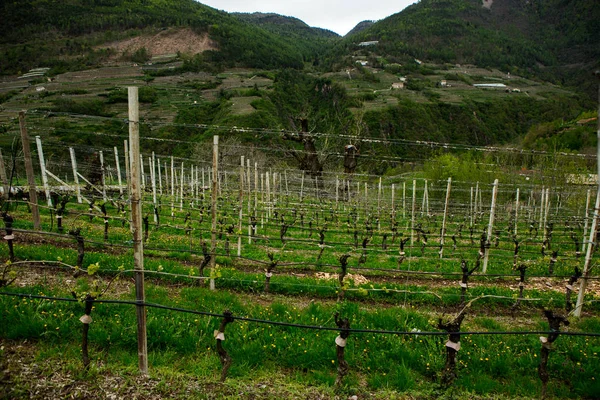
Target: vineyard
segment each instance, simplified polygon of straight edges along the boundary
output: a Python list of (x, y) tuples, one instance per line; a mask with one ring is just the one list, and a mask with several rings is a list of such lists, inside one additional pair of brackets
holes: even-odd
[[(185, 397), (211, 390), (223, 397), (276, 398), (285, 395), (301, 398), (333, 397), (420, 398), (497, 396), (501, 398), (597, 398), (600, 394), (598, 353), (600, 349), (600, 286), (596, 272), (594, 201), (597, 187), (575, 182), (530, 181), (527, 171), (512, 181), (476, 182), (447, 178), (431, 180), (409, 173), (382, 176), (336, 171), (313, 174), (261, 160), (241, 146), (213, 141), (212, 152), (194, 160), (140, 152), (135, 137), (97, 136), (101, 145), (79, 149), (55, 142), (42, 134), (36, 137), (34, 156), (20, 149), (2, 158), (4, 240), (0, 284), (1, 336), (4, 360), (16, 360), (12, 344), (26, 339), (41, 347), (36, 361), (56, 365), (76, 376), (72, 383), (85, 397), (84, 382), (98, 383), (101, 375), (131, 375), (138, 368), (154, 379), (150, 395)], [(28, 158), (36, 159), (34, 176), (23, 177)], [(24, 396), (17, 381), (13, 389), (3, 389), (9, 398)], [(194, 377), (191, 389), (174, 376)], [(132, 396), (122, 381), (115, 394)], [(21, 115), (21, 133), (27, 135), (25, 115)], [(239, 395), (240, 382), (250, 382)], [(129, 116), (129, 132), (137, 122)]]

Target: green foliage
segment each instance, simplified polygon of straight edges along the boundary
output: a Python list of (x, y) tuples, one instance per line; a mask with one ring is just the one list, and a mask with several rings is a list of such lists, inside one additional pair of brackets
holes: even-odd
[[(155, 103), (158, 98), (158, 92), (155, 88), (147, 86), (143, 86), (138, 88), (138, 99), (140, 103)], [(111, 90), (108, 94), (108, 100), (107, 100), (109, 104), (120, 103), (128, 103), (128, 93), (126, 88), (118, 88)]]
[[(593, 113), (584, 113), (574, 120), (570, 121), (556, 120), (551, 122), (539, 124), (530, 128), (522, 142), (523, 148), (547, 151), (571, 151), (580, 152), (591, 149), (596, 147), (597, 141), (597, 136), (595, 131), (597, 121), (593, 117)], [(581, 123), (578, 121), (586, 121)]]
[[(19, 2), (4, 2), (0, 7), (0, 14), (12, 16), (0, 27), (0, 70), (4, 73), (18, 73), (43, 64), (68, 70), (95, 65), (113, 54), (111, 50), (98, 48), (102, 44), (126, 37), (130, 34), (139, 35), (141, 31), (152, 32), (167, 27), (189, 27), (201, 34), (208, 34), (220, 50), (205, 53), (205, 62), (232, 66), (239, 65), (260, 68), (271, 68), (282, 67), (303, 68), (303, 57), (312, 58), (317, 46), (312, 37), (303, 39), (301, 32), (288, 37), (280, 37), (229, 15), (191, 0), (178, 0), (177, 6), (161, 0), (148, 0), (141, 2), (133, 0), (122, 1), (109, 5), (105, 2), (95, 1), (91, 4), (81, 1), (71, 1), (51, 4), (44, 1), (27, 0)], [(131, 54), (130, 59), (139, 62), (147, 61), (151, 55), (143, 48)]]
[(106, 104), (100, 100), (92, 100), (76, 101), (72, 99), (59, 97), (53, 100), (52, 111), (66, 113), (83, 114), (97, 116), (111, 116), (106, 110)]
[(20, 92), (13, 90), (11, 91), (3, 93), (0, 93), (0, 104), (1, 104), (9, 100)]
[(143, 47), (138, 49), (130, 56), (126, 58), (128, 58), (132, 61), (138, 63), (144, 63), (150, 60), (151, 59), (151, 55), (146, 48), (147, 47)]

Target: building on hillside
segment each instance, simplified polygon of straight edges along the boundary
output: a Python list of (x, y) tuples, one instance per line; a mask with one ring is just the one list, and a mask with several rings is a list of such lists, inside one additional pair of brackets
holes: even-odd
[(404, 89), (404, 82), (396, 82), (392, 83), (391, 89), (394, 90)]
[(357, 45), (363, 47), (367, 46), (371, 46), (376, 45), (380, 42), (378, 41), (364, 41), (366, 42), (361, 42)]
[(584, 185), (588, 185), (590, 186), (598, 184), (598, 178), (597, 174), (567, 174), (566, 178), (567, 184)]
[(368, 64), (368, 61), (362, 60), (357, 60), (356, 63), (361, 65), (362, 66), (368, 66), (369, 62)]
[(474, 87), (481, 88), (504, 88), (508, 87), (504, 84), (502, 83), (483, 83), (479, 84), (473, 84)]

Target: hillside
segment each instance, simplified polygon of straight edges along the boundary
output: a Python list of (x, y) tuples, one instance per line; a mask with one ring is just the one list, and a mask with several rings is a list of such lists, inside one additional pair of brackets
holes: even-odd
[[(179, 0), (175, 3), (160, 0), (134, 1), (99, 0), (95, 1), (71, 0), (59, 3), (43, 0), (28, 0), (19, 2), (3, 2), (0, 6), (0, 14), (11, 17), (4, 20), (0, 28), (0, 71), (4, 74), (13, 74), (40, 66), (52, 67), (61, 70), (75, 70), (96, 66), (116, 57), (127, 59), (128, 54), (122, 53), (108, 44), (118, 41), (140, 36), (152, 36), (167, 28), (189, 28), (204, 41), (211, 41), (211, 49), (204, 54), (204, 60), (217, 65), (228, 66), (239, 65), (258, 68), (302, 68), (303, 59), (312, 59), (314, 47), (311, 43), (312, 38), (301, 39), (301, 34), (291, 38), (274, 34), (252, 24), (243, 22), (230, 14), (213, 9), (192, 0)], [(187, 40), (196, 40), (194, 35)]]
[[(328, 58), (330, 65), (334, 66), (352, 49), (361, 54), (372, 54), (391, 62), (404, 63), (415, 58), (434, 63), (473, 64), (482, 67), (494, 67), (506, 71), (528, 75), (579, 88), (595, 99), (595, 83), (589, 72), (599, 67), (600, 44), (600, 10), (589, 1), (543, 1), (499, 0), (482, 2), (474, 0), (424, 0), (407, 8), (399, 13), (377, 22), (369, 28), (342, 40)], [(366, 41), (379, 41), (378, 46), (368, 49), (360, 48), (355, 45)]]

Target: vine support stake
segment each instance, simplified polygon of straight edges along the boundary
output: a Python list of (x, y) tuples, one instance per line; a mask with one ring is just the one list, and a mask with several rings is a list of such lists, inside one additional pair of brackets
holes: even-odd
[[(498, 178), (494, 182), (493, 187), (492, 200), (490, 212), (490, 216), (487, 233), (487, 241), (489, 242), (491, 239), (493, 231), (493, 227), (495, 214), (497, 193), (498, 189)], [(486, 274), (487, 270), (488, 262), (489, 258), (490, 246), (486, 246), (485, 250), (483, 266), (482, 273)]]
[(119, 190), (121, 196), (123, 195), (123, 191), (122, 182), (121, 172), (119, 159), (118, 150), (116, 146), (114, 146), (115, 163), (116, 167), (117, 175)]
[(581, 250), (582, 253), (586, 251), (586, 242), (587, 232), (589, 220), (589, 207), (591, 195), (591, 190), (588, 189), (587, 192), (586, 199), (585, 216), (584, 221), (583, 236)]
[(148, 374), (147, 340), (146, 331), (146, 318), (144, 280), (144, 265), (142, 231), (142, 206), (140, 181), (141, 157), (139, 151), (139, 114), (138, 91), (138, 87), (128, 87), (129, 123), (129, 140), (131, 148), (131, 180), (130, 178), (131, 192), (132, 228), (133, 236), (136, 299), (137, 323), (138, 359), (140, 373), (144, 374)]
[(217, 208), (218, 164), (218, 152), (219, 136), (215, 135), (213, 138), (213, 152), (212, 179), (211, 202), (211, 262), (210, 260), (211, 268), (210, 290), (215, 290), (215, 283), (214, 279), (216, 264), (216, 248), (217, 214)]
[(46, 197), (48, 207), (52, 207), (52, 199), (51, 199), (46, 170), (46, 166), (45, 161), (42, 144), (40, 136), (36, 136), (35, 138), (38, 154), (40, 165), (43, 186)]
[(240, 169), (239, 204), (239, 211), (238, 234), (238, 243), (237, 256), (239, 257), (241, 256), (242, 242), (243, 212), (243, 208), (244, 180), (244, 162), (245, 158), (242, 154), (241, 159)]
[(5, 165), (1, 150), (0, 151), (0, 178), (2, 185), (3, 189), (3, 193), (2, 197), (6, 200), (10, 199), (9, 198), (9, 184), (5, 168)]
[(30, 142), (25, 122), (25, 112), (21, 111), (19, 114), (20, 131), (27, 178), (29, 189), (29, 199), (33, 220), (34, 230), (40, 230), (41, 226), (36, 186), (35, 178), (31, 155)]
[(452, 179), (450, 176), (448, 179), (446, 195), (445, 201), (444, 212), (441, 231), (440, 244), (440, 249), (439, 253), (440, 259), (443, 258), (443, 252), (444, 240), (448, 210), (450, 195)]
[[(600, 211), (600, 190), (599, 190), (596, 197), (596, 201), (594, 211), (594, 216), (590, 230), (588, 244), (586, 248), (586, 255), (582, 274), (582, 278), (578, 295), (575, 309), (573, 313), (574, 317), (580, 317), (583, 305), (584, 298), (587, 287), (592, 257), (594, 250), (598, 225), (598, 214)], [(599, 131), (599, 137), (600, 135), (600, 129)]]
[(216, 344), (217, 352), (219, 356), (222, 367), (220, 382), (224, 382), (225, 381), (227, 373), (232, 363), (232, 359), (227, 352), (223, 347), (222, 343), (225, 339), (224, 334), (226, 326), (230, 323), (234, 322), (232, 311), (226, 310), (223, 314), (223, 318), (220, 325), (219, 330), (214, 331), (214, 336), (216, 340)]

